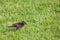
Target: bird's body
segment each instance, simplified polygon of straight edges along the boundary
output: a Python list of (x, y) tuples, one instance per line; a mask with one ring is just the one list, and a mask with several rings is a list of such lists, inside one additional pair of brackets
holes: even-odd
[(12, 27), (16, 27), (16, 29), (18, 29), (22, 27), (27, 23), (23, 21), (21, 22), (20, 22), (12, 24), (11, 28)]

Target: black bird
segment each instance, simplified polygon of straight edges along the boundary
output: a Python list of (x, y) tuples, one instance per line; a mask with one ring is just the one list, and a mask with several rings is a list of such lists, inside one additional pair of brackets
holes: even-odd
[(11, 28), (12, 27), (16, 27), (16, 29), (18, 29), (24, 26), (26, 23), (25, 21), (21, 21), (23, 22), (19, 22), (12, 24)]

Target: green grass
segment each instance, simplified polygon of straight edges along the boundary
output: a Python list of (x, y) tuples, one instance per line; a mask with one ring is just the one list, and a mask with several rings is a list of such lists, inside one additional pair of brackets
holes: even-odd
[[(60, 40), (60, 0), (0, 0), (0, 40)], [(18, 30), (15, 30), (15, 28), (9, 28), (8, 26), (16, 22), (21, 22), (22, 21), (26, 21), (27, 23), (27, 25), (26, 25), (22, 28)]]

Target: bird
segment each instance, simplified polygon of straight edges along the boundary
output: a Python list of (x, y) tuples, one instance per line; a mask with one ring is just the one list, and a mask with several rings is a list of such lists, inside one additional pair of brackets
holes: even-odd
[(11, 25), (10, 27), (16, 27), (16, 29), (22, 28), (25, 24), (28, 24), (24, 21), (20, 22), (18, 22)]

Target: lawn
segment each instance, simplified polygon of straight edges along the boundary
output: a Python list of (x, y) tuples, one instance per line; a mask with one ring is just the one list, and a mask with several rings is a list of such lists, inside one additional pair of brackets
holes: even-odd
[[(0, 40), (60, 40), (60, 2), (59, 4), (60, 0), (0, 0)], [(18, 22), (22, 22), (20, 21), (25, 21), (27, 24), (22, 28), (18, 30), (15, 30), (17, 29), (12, 27), (10, 28), (9, 26), (14, 23)]]

